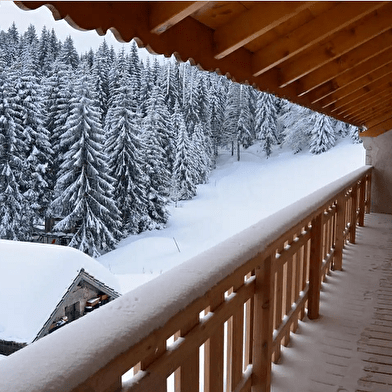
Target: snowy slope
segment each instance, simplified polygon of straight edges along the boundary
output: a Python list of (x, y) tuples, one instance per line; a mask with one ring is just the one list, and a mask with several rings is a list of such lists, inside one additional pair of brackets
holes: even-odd
[(294, 155), (291, 150), (277, 148), (268, 160), (256, 144), (242, 153), (240, 163), (226, 151), (219, 155), (217, 169), (212, 173), (208, 184), (198, 186), (198, 195), (190, 201), (180, 202), (177, 208), (171, 207), (171, 216), (165, 230), (156, 230), (130, 236), (122, 241), (115, 250), (102, 256), (98, 260), (112, 271), (119, 279), (123, 293), (142, 284), (253, 224), (314, 191), (365, 164), (365, 151), (362, 144), (353, 145), (350, 140), (342, 140), (335, 148), (321, 155), (313, 155), (307, 152)]
[(56, 245), (30, 243), (0, 240), (0, 339), (21, 342), (31, 342), (35, 337), (82, 268), (99, 280), (119, 292), (119, 286), (116, 277), (94, 259), (75, 249)]

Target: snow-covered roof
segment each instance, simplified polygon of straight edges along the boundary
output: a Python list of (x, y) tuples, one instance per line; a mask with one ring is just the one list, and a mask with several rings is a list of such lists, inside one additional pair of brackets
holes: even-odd
[(120, 291), (117, 279), (112, 273), (91, 257), (73, 248), (56, 245), (42, 244), (0, 240), (0, 339), (18, 342), (32, 342), (82, 268), (91, 275), (116, 291)]

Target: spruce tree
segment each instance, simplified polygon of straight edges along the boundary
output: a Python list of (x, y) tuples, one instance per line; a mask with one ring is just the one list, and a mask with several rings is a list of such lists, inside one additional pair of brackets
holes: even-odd
[(144, 164), (144, 172), (146, 175), (146, 190), (148, 205), (148, 213), (151, 219), (155, 224), (157, 228), (162, 228), (167, 221), (168, 217), (167, 205), (170, 189), (170, 179), (171, 173), (169, 169), (171, 162), (169, 166), (170, 158), (167, 153), (171, 153), (173, 146), (172, 135), (169, 120), (169, 113), (161, 90), (159, 86), (155, 86), (148, 102), (148, 107), (147, 114), (142, 123), (143, 134)]
[(177, 101), (172, 119), (173, 126), (177, 135), (176, 140), (176, 153), (173, 170), (173, 198), (176, 202), (179, 200), (186, 200), (190, 199), (196, 195), (196, 189), (195, 178), (197, 178), (196, 169), (196, 165), (194, 161), (196, 155), (194, 152), (193, 147), (186, 128), (184, 116)]
[(21, 111), (17, 94), (15, 70), (4, 68), (0, 73), (0, 84), (2, 87), (0, 90), (0, 238), (12, 240), (26, 240), (30, 239), (30, 235), (24, 221), (24, 213), (28, 208), (28, 204), (21, 190), (24, 186), (22, 173), (23, 175), (26, 147), (23, 134)]
[(277, 123), (277, 112), (276, 99), (273, 95), (261, 92), (259, 92), (257, 97), (256, 108), (256, 135), (257, 139), (261, 140), (261, 144), (263, 151), (265, 151), (267, 158), (271, 155), (272, 151), (272, 146), (279, 144), (280, 141), (278, 136)]
[(112, 94), (105, 122), (105, 132), (106, 138), (105, 150), (108, 157), (109, 173), (114, 179), (114, 195), (116, 203), (121, 212), (122, 222), (122, 230), (124, 235), (130, 233), (135, 234), (144, 230), (150, 226), (150, 219), (147, 211), (146, 188), (146, 177), (143, 171), (143, 154), (142, 142), (140, 138), (140, 111), (133, 101), (134, 95), (129, 75), (125, 67), (125, 63), (120, 61), (118, 67), (122, 64), (122, 68), (118, 68), (117, 82)]
[(311, 116), (311, 124), (310, 133), (311, 137), (310, 142), (310, 152), (314, 154), (319, 154), (325, 152), (331, 148), (335, 145), (335, 135), (334, 130), (331, 125), (331, 122), (328, 116), (315, 112), (313, 112)]
[(310, 124), (311, 116), (311, 111), (308, 109), (295, 104), (293, 104), (285, 100), (282, 109), (282, 116), (278, 119), (283, 129), (284, 139), (284, 144), (288, 146), (293, 150), (294, 154), (307, 150), (309, 147), (311, 122)]
[(76, 230), (69, 245), (97, 258), (101, 253), (112, 249), (120, 237), (119, 226), (119, 212), (113, 200), (113, 180), (108, 174), (108, 169), (103, 152), (104, 137), (100, 122), (100, 114), (92, 86), (84, 66), (79, 68), (75, 88), (71, 100), (71, 112), (66, 123), (67, 130), (61, 137), (65, 144), (71, 147), (64, 155), (64, 160), (60, 169), (60, 175), (55, 188), (56, 198), (53, 203), (53, 209), (63, 216), (62, 220), (55, 225), (54, 230), (63, 231)]
[(49, 204), (48, 181), (48, 168), (50, 167), (52, 158), (52, 151), (49, 140), (49, 134), (44, 125), (45, 114), (42, 99), (42, 91), (38, 74), (38, 61), (36, 53), (32, 53), (33, 47), (25, 46), (22, 55), (20, 71), (17, 81), (17, 88), (22, 120), (22, 124), (26, 146), (26, 157), (23, 174), (24, 182), (24, 194), (29, 203), (29, 208), (24, 215), (31, 233), (34, 226), (39, 222), (41, 223)]

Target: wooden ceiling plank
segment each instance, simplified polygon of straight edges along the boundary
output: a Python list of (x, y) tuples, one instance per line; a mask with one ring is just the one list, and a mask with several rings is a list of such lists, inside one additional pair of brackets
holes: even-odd
[(387, 4), (368, 15), (364, 18), (354, 23), (332, 35), (329, 40), (307, 50), (299, 55), (295, 56), (290, 60), (284, 63), (281, 68), (281, 80), (280, 87), (283, 87), (295, 81), (320, 67), (352, 50), (387, 30), (391, 28), (391, 24), (392, 2)]
[[(300, 79), (299, 83), (298, 94), (300, 96), (307, 94), (316, 88), (331, 80), (348, 71), (351, 72), (351, 69), (355, 70), (360, 65), (369, 60), (370, 61), (369, 65), (371, 66), (371, 59), (379, 55), (387, 49), (392, 47), (392, 29), (390, 29), (371, 40), (363, 44), (344, 55), (328, 63)], [(372, 70), (377, 66), (373, 65)], [(361, 73), (358, 77), (364, 76)]]
[(354, 115), (349, 117), (351, 122), (352, 121), (356, 121), (366, 125), (370, 121), (377, 118), (381, 115), (383, 115), (386, 111), (391, 112), (392, 100), (392, 99), (388, 99), (381, 101), (379, 104), (362, 111), (359, 115)]
[(175, 24), (179, 23), (182, 20), (203, 7), (209, 2), (205, 1), (171, 1), (163, 2), (155, 1), (148, 3), (149, 13), (149, 21), (150, 31), (156, 34), (160, 34), (164, 32)]
[(366, 15), (385, 4), (384, 2), (344, 2), (338, 4), (302, 26), (272, 42), (268, 45), (259, 49), (254, 55), (252, 61), (252, 69), (255, 77), (267, 71), (273, 67), (289, 59), (295, 55), (315, 44)]
[(386, 92), (382, 92), (368, 100), (354, 104), (347, 109), (343, 112), (337, 113), (337, 115), (346, 119), (353, 118), (357, 119), (358, 117), (363, 123), (366, 113), (372, 109), (377, 109), (386, 100), (391, 96), (391, 93)]
[(331, 111), (331, 113), (335, 113), (340, 115), (344, 115), (355, 108), (360, 107), (380, 98), (385, 95), (389, 94), (389, 90), (392, 86), (390, 83), (386, 83), (383, 87), (376, 88), (365, 95), (366, 96), (358, 97), (349, 103)]
[[(333, 112), (338, 109), (348, 105), (352, 102), (361, 98), (364, 97), (378, 88), (383, 87), (390, 82), (391, 78), (390, 74), (388, 74), (366, 85), (346, 96), (329, 105), (329, 109)], [(392, 68), (391, 70), (390, 72), (392, 72)]]
[(278, 25), (286, 21), (299, 12), (311, 6), (314, 2), (283, 2), (275, 1), (273, 2), (260, 2), (249, 10), (241, 14), (234, 20), (220, 27), (214, 32), (215, 52), (215, 58), (220, 59), (235, 51)]
[(387, 120), (392, 119), (392, 112), (391, 110), (387, 110), (389, 111), (382, 113), (384, 114), (379, 114), (373, 119), (366, 122), (367, 129), (375, 126)]
[(384, 77), (392, 72), (392, 62), (391, 62), (383, 66), (368, 74), (341, 88), (324, 98), (318, 101), (323, 108), (325, 108), (338, 101), (363, 88), (371, 83)]
[(391, 130), (392, 128), (392, 119), (390, 119), (383, 122), (382, 123), (370, 128), (361, 135), (361, 137), (372, 136), (374, 137)]
[(356, 105), (353, 104), (350, 108), (343, 113), (339, 113), (337, 114), (346, 119), (357, 118), (362, 119), (365, 115), (367, 110), (375, 109), (379, 106), (383, 104), (384, 101), (388, 99), (392, 96), (392, 92), (384, 91), (376, 96), (372, 97), (372, 99), (361, 102)]
[[(312, 103), (318, 102), (324, 98), (346, 87), (360, 79), (388, 63), (392, 62), (392, 51), (388, 47), (383, 51), (361, 63), (338, 75), (334, 78), (310, 91), (307, 95)], [(390, 40), (392, 43), (392, 31), (390, 34)]]

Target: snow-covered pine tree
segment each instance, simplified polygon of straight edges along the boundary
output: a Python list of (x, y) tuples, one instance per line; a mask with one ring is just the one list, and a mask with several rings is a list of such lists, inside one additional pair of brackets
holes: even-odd
[(285, 100), (282, 107), (282, 115), (279, 119), (284, 135), (284, 144), (288, 145), (293, 150), (294, 154), (308, 149), (310, 141), (311, 114), (310, 110)]
[(24, 187), (23, 180), (23, 165), (25, 158), (26, 146), (23, 136), (21, 109), (17, 95), (15, 70), (9, 68), (5, 68), (0, 71), (0, 84), (2, 87), (0, 90), (0, 238), (12, 240), (29, 240), (29, 234), (24, 225), (24, 214), (28, 207), (28, 204), (20, 189)]
[(312, 112), (310, 123), (311, 124), (310, 133), (311, 136), (309, 149), (312, 154), (319, 154), (325, 152), (331, 148), (335, 145), (335, 134), (334, 130), (331, 125), (331, 122), (329, 117), (322, 114), (316, 112)]
[[(74, 75), (70, 66), (62, 62), (58, 57), (51, 66), (48, 76), (43, 79), (43, 92), (45, 104), (46, 119), (45, 126), (49, 133), (50, 144), (53, 151), (53, 160), (48, 172), (49, 176), (48, 179), (50, 192), (53, 196), (53, 191), (59, 175), (61, 165), (64, 158), (64, 153), (68, 150), (70, 146), (65, 144), (65, 141), (61, 139), (66, 130), (66, 122), (70, 114), (71, 109), (70, 104), (73, 88), (73, 83)], [(47, 216), (53, 215), (53, 211), (48, 211)]]
[(213, 152), (210, 138), (205, 132), (205, 130), (201, 122), (198, 122), (195, 126), (191, 139), (194, 152), (195, 169), (195, 175), (194, 184), (200, 184), (207, 183), (209, 174), (211, 170), (212, 166), (212, 160)]
[(147, 103), (147, 113), (142, 123), (143, 134), (144, 172), (146, 175), (146, 189), (148, 205), (148, 213), (156, 228), (162, 228), (167, 221), (168, 217), (167, 203), (170, 192), (170, 183), (171, 173), (169, 169), (172, 165), (171, 158), (168, 154), (172, 154), (173, 148), (172, 132), (169, 120), (170, 116), (164, 100), (163, 92), (159, 86), (155, 86)]
[(25, 212), (24, 217), (26, 224), (32, 234), (34, 226), (38, 223), (42, 223), (50, 201), (50, 194), (48, 191), (48, 169), (51, 165), (53, 151), (50, 146), (48, 130), (44, 127), (44, 120), (45, 116), (40, 81), (38, 74), (38, 62), (37, 53), (32, 53), (34, 46), (24, 45), (20, 64), (20, 72), (18, 76), (16, 87), (18, 92), (18, 96), (21, 112), (23, 133), (26, 144), (26, 159), (24, 162), (23, 176), (24, 180), (24, 194), (29, 204), (29, 209)]
[(183, 96), (182, 88), (182, 84), (180, 79), (179, 62), (171, 58), (170, 60), (166, 62), (166, 68), (164, 69), (165, 81), (164, 85), (165, 89), (165, 99), (166, 103), (171, 115), (173, 114), (174, 110), (175, 102), (178, 101), (181, 107), (182, 104), (182, 94)]
[(6, 35), (6, 45), (4, 48), (6, 53), (5, 55), (6, 61), (8, 66), (12, 65), (14, 61), (16, 61), (19, 55), (20, 37), (15, 22), (13, 22), (13, 23), (9, 28)]
[(224, 111), (227, 93), (227, 85), (226, 78), (217, 74), (213, 72), (209, 74), (210, 79), (210, 83), (209, 96), (210, 94), (209, 102), (210, 106), (209, 111), (209, 124), (211, 132), (212, 142), (214, 157), (214, 165), (217, 155), (218, 157), (218, 148), (222, 143), (222, 132), (224, 116)]
[(109, 48), (105, 40), (100, 46), (94, 57), (92, 67), (92, 72), (94, 83), (94, 87), (97, 92), (98, 96), (98, 100), (100, 107), (102, 124), (104, 124), (104, 120), (108, 109), (109, 89), (109, 71), (110, 67), (109, 56)]
[(261, 145), (264, 152), (265, 151), (267, 158), (271, 155), (272, 151), (272, 146), (279, 144), (279, 138), (277, 134), (277, 114), (276, 99), (273, 95), (266, 93), (262, 92), (258, 92), (256, 104), (256, 135), (257, 139), (261, 141)]
[(73, 40), (71, 36), (68, 36), (65, 40), (60, 51), (59, 56), (63, 63), (71, 66), (73, 70), (76, 70), (79, 64), (79, 57), (77, 52), (74, 46), (74, 44)]
[(223, 126), (223, 131), (221, 139), (223, 145), (231, 145), (232, 156), (234, 153), (237, 141), (238, 121), (240, 113), (240, 84), (231, 82), (233, 83), (230, 83), (226, 101), (225, 106)]
[(154, 86), (153, 82), (152, 71), (149, 58), (147, 58), (145, 63), (141, 71), (140, 97), (140, 105), (142, 117), (146, 116), (148, 108), (148, 101), (151, 95)]
[(240, 91), (239, 114), (237, 128), (237, 156), (238, 162), (240, 159), (240, 146), (246, 148), (250, 147), (253, 143), (255, 136), (253, 133), (254, 129), (252, 129), (252, 118), (250, 110), (250, 92), (248, 86), (240, 85)]
[(173, 169), (173, 175), (172, 179), (173, 187), (172, 197), (175, 202), (179, 200), (186, 200), (190, 199), (196, 195), (196, 191), (195, 178), (197, 178), (196, 165), (194, 161), (196, 155), (195, 155), (192, 144), (187, 131), (183, 114), (178, 102), (176, 102), (174, 112), (172, 118), (172, 122), (174, 130), (177, 134), (176, 139), (176, 154)]
[(111, 98), (105, 122), (105, 132), (106, 138), (105, 149), (108, 159), (109, 173), (114, 179), (114, 197), (117, 205), (121, 212), (122, 222), (122, 231), (124, 235), (129, 233), (136, 234), (150, 227), (151, 221), (147, 212), (146, 185), (146, 177), (143, 171), (143, 149), (140, 137), (140, 111), (133, 100), (135, 96), (125, 62), (121, 61), (121, 53), (117, 65), (117, 81), (114, 88), (111, 92)]
[(55, 188), (56, 198), (53, 202), (53, 209), (63, 216), (62, 220), (55, 225), (54, 230), (63, 231), (74, 229), (75, 233), (69, 245), (97, 258), (101, 253), (112, 249), (120, 237), (119, 227), (120, 223), (118, 210), (113, 199), (113, 180), (108, 174), (108, 169), (103, 152), (104, 137), (100, 122), (100, 113), (84, 63), (78, 70), (76, 84), (71, 100), (71, 113), (66, 123), (67, 130), (62, 136), (62, 141), (71, 148), (64, 154), (64, 160), (61, 166), (61, 172)]

